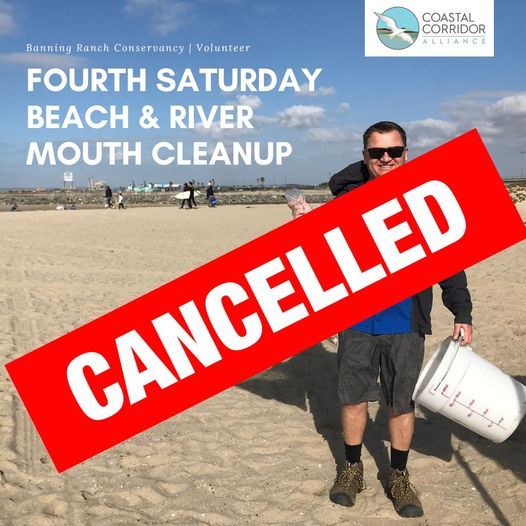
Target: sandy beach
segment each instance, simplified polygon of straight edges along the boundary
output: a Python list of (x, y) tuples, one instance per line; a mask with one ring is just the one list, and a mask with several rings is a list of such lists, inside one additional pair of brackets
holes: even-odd
[[(397, 516), (376, 475), (388, 467), (388, 440), (385, 409), (373, 403), (363, 457), (367, 487), (352, 509), (332, 504), (327, 496), (344, 453), (335, 387), (336, 346), (326, 340), (295, 357), (63, 473), (56, 472), (2, 365), (291, 219), (286, 205), (235, 206), (187, 210), (165, 207), (120, 210), (32, 211), (0, 214), (1, 247), (0, 258), (0, 526), (176, 524), (184, 526), (271, 525), (390, 525), (408, 521)], [(506, 442), (497, 445), (441, 416), (419, 408), (409, 468), (425, 509), (424, 518), (409, 520), (413, 525), (523, 525), (526, 514), (526, 419)], [(474, 306), (474, 351), (526, 384), (526, 246), (523, 242), (467, 270)], [(426, 359), (452, 330), (452, 316), (441, 304), (439, 291), (435, 289), (434, 334), (426, 339)], [(526, 220), (526, 202), (517, 207)]]

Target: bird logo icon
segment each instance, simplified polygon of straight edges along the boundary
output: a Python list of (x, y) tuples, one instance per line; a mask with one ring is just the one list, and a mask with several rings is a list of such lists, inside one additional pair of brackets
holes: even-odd
[(401, 7), (393, 7), (381, 13), (373, 13), (378, 17), (376, 29), (378, 37), (383, 44), (390, 49), (399, 50), (405, 49), (412, 45), (416, 40), (420, 29), (418, 20), (412, 11)]

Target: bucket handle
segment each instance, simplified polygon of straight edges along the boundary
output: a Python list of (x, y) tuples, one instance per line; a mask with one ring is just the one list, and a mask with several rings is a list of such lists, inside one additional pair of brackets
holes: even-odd
[(447, 375), (452, 364), (455, 359), (461, 344), (464, 339), (464, 331), (461, 327), (460, 332), (460, 336), (456, 342), (455, 343), (454, 349), (452, 355), (452, 356), (443, 376), (441, 379), (431, 391), (436, 392), (439, 387), (442, 383)]

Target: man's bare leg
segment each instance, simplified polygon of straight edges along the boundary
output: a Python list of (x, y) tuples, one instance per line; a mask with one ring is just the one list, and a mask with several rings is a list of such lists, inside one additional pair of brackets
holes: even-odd
[(362, 443), (368, 418), (368, 401), (353, 405), (343, 405), (341, 408), (341, 417), (344, 440), (345, 443), (349, 445), (356, 445)]
[(414, 412), (398, 415), (394, 415), (390, 409), (389, 414), (389, 426), (391, 445), (395, 449), (403, 451), (407, 451), (410, 449), (414, 428)]

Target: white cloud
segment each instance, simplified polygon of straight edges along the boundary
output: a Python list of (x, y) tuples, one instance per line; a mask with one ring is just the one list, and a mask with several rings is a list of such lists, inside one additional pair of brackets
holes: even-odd
[(495, 99), (501, 98), (512, 95), (520, 94), (521, 92), (505, 90), (488, 90), (484, 91), (476, 90), (478, 91), (473, 90), (467, 92), (458, 98), (467, 99), (486, 99), (490, 98)]
[(431, 149), (455, 137), (459, 132), (458, 127), (455, 123), (447, 121), (430, 118), (426, 119), (402, 123), (407, 134), (409, 147), (419, 150), (426, 150)]
[(260, 98), (258, 96), (254, 95), (239, 95), (235, 98), (237, 98), (237, 103), (240, 105), (248, 106), (252, 108), (252, 109), (256, 109), (262, 106), (262, 102)]
[[(198, 134), (207, 136), (216, 141), (224, 141), (235, 140), (237, 137), (255, 134), (254, 128), (221, 128), (219, 121), (214, 121), (208, 129), (201, 123), (196, 124), (195, 130)], [(236, 95), (236, 101), (227, 101), (227, 104), (235, 106), (240, 105), (247, 106), (254, 110), (262, 106), (262, 101), (257, 95)], [(250, 121), (253, 126), (270, 124), (276, 122), (275, 118), (253, 115)]]
[(338, 110), (344, 112), (349, 110), (351, 106), (350, 105), (348, 102), (343, 102), (338, 105)]
[(498, 97), (489, 96), (485, 99), (480, 95), (476, 98), (463, 97), (449, 101), (443, 106), (444, 113), (453, 119), (465, 125), (473, 127), (473, 125), (480, 122), (484, 123), (490, 128), (494, 128), (497, 134), (502, 134), (514, 131), (524, 133), (526, 114), (526, 92), (520, 92), (512, 94)]
[(135, 17), (142, 17), (147, 19), (150, 26), (155, 33), (161, 36), (165, 36), (175, 32), (187, 23), (199, 6), (199, 4), (218, 3), (237, 5), (241, 4), (242, 0), (125, 0), (124, 11), (128, 14)]
[(85, 62), (86, 58), (70, 55), (49, 54), (43, 53), (30, 53), (14, 52), (12, 53), (4, 53), (0, 54), (0, 63), (13, 64), (17, 64), (27, 66), (32, 66), (45, 68), (60, 67), (75, 67)]
[(176, 31), (185, 24), (188, 16), (192, 14), (196, 7), (195, 3), (182, 0), (126, 0), (124, 10), (127, 14), (138, 17), (148, 16), (150, 24), (155, 33), (161, 36), (165, 36)]
[(336, 93), (336, 91), (334, 87), (320, 87), (318, 91), (313, 93), (318, 93), (320, 97), (321, 96), (328, 96), (332, 95)]
[(324, 108), (317, 106), (294, 105), (294, 106), (287, 108), (283, 111), (278, 113), (278, 121), (281, 126), (292, 128), (306, 128), (318, 126), (325, 118), (325, 112)]
[(296, 94), (300, 96), (315, 97), (330, 96), (336, 93), (335, 87), (321, 87), (314, 91), (309, 91), (309, 83), (305, 83), (300, 86), (300, 91)]
[(490, 142), (495, 138), (504, 137), (511, 143), (524, 142), (524, 135), (526, 127), (526, 92), (503, 97), (498, 100), (491, 103), (483, 102), (475, 110), (468, 120), (464, 115), (464, 121), (470, 127), (477, 127), (482, 136)]
[(524, 143), (524, 131), (526, 127), (526, 92), (476, 92), (467, 94), (445, 102), (441, 108), (446, 119), (440, 120), (428, 118), (402, 124), (407, 132), (410, 147), (425, 150), (435, 147), (452, 138), (471, 129), (476, 128), (488, 144), (505, 137), (508, 144), (513, 145)]
[(526, 94), (516, 94), (518, 95), (507, 96), (501, 99), (494, 103), (493, 107), (490, 107), (490, 112), (494, 113), (495, 115), (514, 116), (518, 115), (522, 116), (526, 115)]
[(309, 131), (309, 139), (315, 142), (327, 143), (338, 142), (345, 142), (350, 140), (350, 134), (344, 130), (337, 128), (314, 128)]
[(194, 130), (200, 135), (206, 136), (215, 141), (232, 141), (244, 136), (246, 136), (254, 134), (254, 129), (245, 127), (241, 128), (222, 128), (219, 121), (215, 121), (208, 129), (201, 123), (197, 123)]
[(13, 14), (14, 8), (10, 3), (0, 0), (0, 35), (9, 35), (13, 34), (17, 30), (17, 26), (15, 22)]
[(261, 126), (265, 125), (274, 124), (278, 122), (278, 118), (274, 117), (270, 117), (261, 115), (255, 115), (252, 119), (252, 123), (255, 125), (261, 125)]

